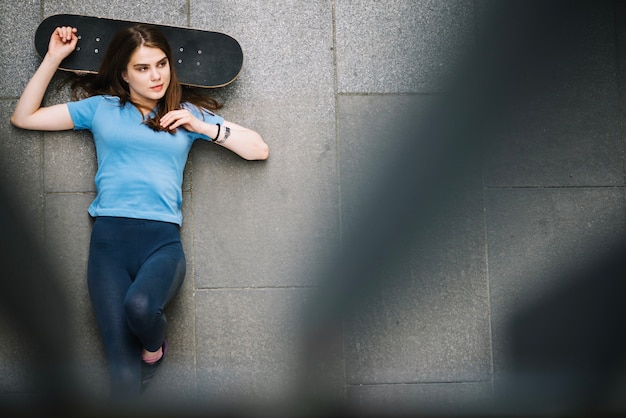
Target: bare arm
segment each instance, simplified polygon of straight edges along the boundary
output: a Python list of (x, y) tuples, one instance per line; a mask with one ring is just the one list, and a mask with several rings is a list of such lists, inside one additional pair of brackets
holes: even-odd
[(44, 96), (50, 82), (62, 60), (74, 50), (78, 41), (75, 28), (64, 27), (55, 29), (50, 41), (48, 51), (39, 67), (25, 88), (11, 117), (11, 123), (17, 127), (24, 129), (37, 130), (66, 130), (74, 127), (67, 104), (61, 104), (48, 107), (40, 107)]
[(243, 158), (249, 160), (266, 160), (269, 156), (269, 148), (260, 135), (256, 132), (238, 125), (231, 122), (225, 121), (219, 132), (219, 137), (214, 140), (214, 142), (234, 152)]
[(204, 122), (196, 118), (186, 109), (172, 111), (165, 115), (161, 120), (161, 126), (171, 129), (182, 127), (187, 130), (204, 134), (213, 139), (215, 143), (220, 145), (234, 152), (246, 160), (266, 160), (269, 156), (269, 148), (260, 135), (256, 132), (252, 130), (227, 121), (218, 129), (217, 125)]

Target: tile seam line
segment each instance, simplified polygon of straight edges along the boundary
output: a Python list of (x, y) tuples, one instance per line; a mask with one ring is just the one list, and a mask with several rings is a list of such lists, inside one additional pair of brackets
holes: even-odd
[[(41, 172), (39, 180), (41, 183), (41, 198), (42, 222), (41, 231), (43, 242), (47, 244), (48, 236), (48, 224), (47, 219), (48, 199), (49, 195), (46, 189), (46, 173), (45, 166), (46, 158), (45, 143), (46, 137), (45, 132), (32, 132), (34, 133), (38, 133), (38, 138), (40, 146), (39, 165)], [(41, 0), (39, 3), (39, 20), (38, 25), (44, 19), (45, 13), (45, 0)], [(31, 40), (30, 48), (35, 49), (34, 40)], [(22, 92), (16, 100), (20, 99), (26, 86), (24, 85)], [(45, 94), (42, 98), (42, 102), (40, 106), (44, 104), (45, 98)], [(38, 69), (41, 62), (38, 62), (36, 69)], [(50, 86), (51, 80), (46, 90), (47, 91)], [(32, 73), (29, 78), (33, 76)]]
[(187, 27), (191, 27), (191, 0), (187, 0), (186, 4), (187, 8), (186, 21), (187, 19)]
[[(334, 140), (336, 160), (336, 170), (337, 186), (336, 191), (338, 224), (339, 230), (336, 236), (338, 240), (339, 248), (343, 248), (343, 227), (344, 223), (343, 212), (343, 199), (341, 179), (342, 168), (341, 165), (341, 148), (339, 140), (339, 121), (340, 101), (341, 95), (339, 91), (338, 50), (337, 37), (337, 4), (335, 0), (331, 0), (331, 18), (333, 58), (333, 95), (335, 111), (334, 117), (335, 121), (334, 132), (335, 136)], [(345, 327), (346, 329), (345, 319), (341, 319), (341, 375), (342, 397), (347, 399), (347, 371), (346, 362)]]
[(339, 85), (337, 39), (337, 24), (336, 19), (337, 13), (335, 0), (330, 0), (331, 12), (331, 30), (333, 54), (333, 82), (334, 116), (334, 140), (336, 160), (335, 164), (337, 180), (336, 195), (337, 203), (338, 233), (337, 237), (340, 249), (342, 247), (343, 239), (343, 203), (341, 179), (341, 149), (339, 139), (339, 122), (340, 100)]
[(433, 96), (435, 97), (447, 94), (444, 92), (368, 92), (364, 91), (362, 92), (337, 92), (336, 96), (353, 97), (363, 96), (382, 97), (408, 96), (427, 97)]
[[(495, 354), (493, 336), (493, 330), (494, 326), (492, 312), (492, 302), (491, 279), (489, 257), (489, 249), (490, 245), (489, 238), (489, 213), (487, 205), (487, 195), (488, 189), (486, 186), (486, 167), (483, 163), (481, 169), (482, 195), (482, 203), (483, 211), (482, 215), (484, 243), (484, 261), (486, 288), (488, 318), (487, 322), (489, 343), (489, 378), (485, 383), (489, 383), (492, 393), (494, 389), (495, 363)], [(474, 29), (474, 45), (476, 46), (479, 41), (479, 7), (478, 0), (474, 0), (472, 5)]]
[(485, 187), (485, 190), (489, 191), (498, 190), (532, 190), (555, 189), (559, 190), (570, 189), (622, 189), (626, 186), (622, 185), (578, 185), (574, 186), (514, 186), (492, 187)]
[(245, 287), (199, 287), (195, 288), (195, 292), (208, 291), (212, 291), (235, 290), (271, 290), (294, 289), (318, 289), (314, 286), (267, 286), (253, 287), (247, 286)]
[[(198, 376), (198, 349), (197, 326), (196, 284), (196, 252), (195, 239), (196, 239), (193, 182), (193, 163), (191, 153), (187, 155), (187, 162), (189, 166), (189, 186), (188, 194), (191, 216), (191, 221), (187, 226), (189, 229), (190, 238), (191, 278), (191, 302), (193, 315), (190, 315), (192, 319), (193, 361), (193, 385), (196, 396), (198, 394), (199, 379)], [(191, 1), (187, 0), (186, 5), (186, 14), (187, 26), (191, 28)]]
[[(623, 110), (625, 97), (622, 90), (623, 82), (621, 63), (622, 56), (620, 46), (621, 45), (618, 27), (619, 27), (618, 9), (619, 5), (615, 2), (612, 9), (613, 17), (613, 26), (614, 52), (615, 66), (618, 101), (618, 106), (620, 111)], [(626, 186), (626, 143), (623, 139), (621, 142), (622, 152), (623, 179)], [(624, 119), (619, 117), (619, 125), (622, 138), (624, 133)]]
[(372, 383), (346, 383), (347, 386), (352, 387), (365, 387), (388, 386), (416, 385), (429, 385), (452, 384), (470, 384), (485, 383), (489, 384), (492, 382), (489, 380), (464, 380), (460, 381), (438, 381), (416, 382), (394, 382)]
[(44, 194), (49, 195), (92, 195), (96, 194), (96, 191), (50, 191), (44, 190)]

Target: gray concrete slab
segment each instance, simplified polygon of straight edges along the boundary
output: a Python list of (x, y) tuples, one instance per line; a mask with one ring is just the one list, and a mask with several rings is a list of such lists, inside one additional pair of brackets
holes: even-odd
[(27, 346), (16, 328), (14, 323), (10, 322), (5, 318), (0, 318), (0, 335), (2, 335), (2, 344), (0, 344), (0, 402), (2, 402), (4, 396), (19, 394), (26, 392), (32, 388), (33, 380), (33, 375)]
[(55, 2), (43, 2), (42, 9), (44, 17), (55, 14), (65, 13), (89, 15), (91, 16), (102, 17), (172, 25), (187, 26), (188, 22), (187, 8), (188, 2), (184, 0), (157, 0), (150, 2), (142, 2), (120, 3), (114, 1), (108, 2), (100, 2), (95, 0), (83, 1), (71, 0), (73, 1)]
[(267, 402), (271, 404), (288, 399), (293, 390), (297, 371), (298, 339), (300, 331), (297, 327), (299, 309), (307, 297), (308, 289), (267, 289), (242, 289), (200, 290), (195, 293), (197, 313), (196, 318), (198, 390), (199, 399), (204, 402), (223, 402), (236, 405), (246, 405), (250, 402)]
[[(442, 215), (438, 218), (409, 220), (405, 228), (415, 230), (414, 238), (405, 254), (382, 273), (375, 297), (362, 302), (363, 306), (353, 312), (346, 322), (346, 383), (351, 384), (488, 381), (490, 373), (489, 299), (485, 259), (486, 239), (484, 232), (482, 185), (480, 168), (447, 193), (453, 196), (450, 207), (434, 208)], [(342, 204), (342, 229), (354, 224), (361, 228), (370, 228), (359, 219), (360, 209), (371, 203), (367, 199), (378, 179), (393, 166), (395, 153), (399, 152), (404, 141), (420, 141), (420, 138), (407, 138), (393, 135), (398, 124), (412, 117), (419, 124), (420, 113), (415, 111), (417, 105), (426, 108), (433, 100), (417, 96), (349, 96), (339, 98), (339, 130)], [(404, 204), (402, 195), (388, 205)], [(415, 155), (415, 164), (427, 163)], [(420, 179), (415, 179), (415, 187), (421, 187)], [(433, 205), (424, 201), (423, 206)]]
[(45, 249), (60, 282), (63, 286), (68, 299), (72, 322), (67, 325), (75, 339), (67, 345), (77, 359), (77, 371), (83, 382), (83, 388), (97, 396), (101, 397), (108, 393), (108, 374), (104, 352), (91, 306), (87, 285), (87, 261), (92, 221), (87, 212), (88, 206), (95, 197), (95, 193), (46, 193), (46, 234)]
[[(620, 116), (621, 126), (626, 126), (626, 117), (624, 97), (626, 87), (622, 81), (626, 76), (626, 5), (621, 3), (616, 3), (615, 8), (615, 30), (617, 54), (617, 74), (619, 82), (618, 84), (620, 99)], [(626, 147), (626, 138), (623, 138), (625, 149)]]
[(30, 132), (17, 129), (11, 125), (9, 119), (16, 104), (16, 100), (0, 100), (0, 130), (1, 134), (0, 147), (0, 178), (5, 182), (7, 187), (16, 200), (15, 205), (24, 209), (24, 214), (32, 227), (32, 233), (39, 238), (43, 238), (44, 215), (43, 210), (42, 179), (42, 168), (40, 163), (42, 156), (42, 134), (38, 132)]
[(583, 27), (576, 28), (576, 35), (568, 38), (570, 44), (559, 44), (559, 53), (555, 53), (553, 59), (533, 64), (528, 70), (534, 74), (534, 68), (541, 68), (541, 72), (528, 86), (529, 99), (521, 103), (515, 103), (509, 116), (504, 120), (495, 121), (497, 133), (487, 145), (485, 180), (489, 187), (582, 186), (618, 186), (624, 184), (621, 124), (616, 61), (615, 31), (612, 23), (613, 11), (611, 2), (598, 2), (589, 6), (589, 16)]
[(491, 382), (479, 382), (477, 383), (444, 383), (422, 384), (382, 385), (367, 385), (349, 386), (348, 391), (348, 402), (355, 410), (365, 414), (377, 413), (398, 415), (409, 414), (414, 415), (418, 414), (428, 416), (447, 415), (467, 415), (480, 414), (492, 399)]
[(439, 225), (431, 225), (428, 231), (421, 232), (422, 243), (414, 244), (410, 252), (385, 271), (373, 297), (369, 298), (347, 318), (345, 332), (346, 384), (375, 384), (489, 381), (491, 371), (491, 346), (489, 318), (490, 312), (486, 269), (484, 264), (485, 250), (485, 238), (483, 234), (482, 207), (468, 200), (460, 199), (456, 202), (465, 209), (465, 218), (452, 218)]
[(343, 0), (335, 2), (336, 59), (337, 65), (337, 88), (339, 93), (429, 93), (441, 91), (446, 77), (453, 71), (455, 62), (474, 43), (474, 6), (472, 1), (445, 2), (426, 0), (408, 2), (400, 0), (381, 2)]
[(227, 33), (239, 40), (244, 51), (244, 67), (238, 80), (219, 94), (227, 104), (221, 113), (226, 119), (259, 131), (270, 147), (270, 160), (262, 163), (247, 163), (221, 150), (214, 151), (208, 144), (198, 144), (193, 151), (193, 176), (195, 231), (195, 250), (197, 255), (196, 286), (203, 287), (293, 286), (310, 283), (310, 276), (317, 260), (328, 253), (327, 241), (336, 242), (337, 196), (335, 172), (332, 30), (330, 3), (325, 1), (308, 2), (304, 4), (252, 3), (246, 1), (210, 2), (191, 3), (190, 17), (193, 26)]
[(270, 148), (270, 159), (263, 162), (248, 162), (229, 152), (208, 143), (196, 143), (193, 150), (193, 175), (194, 237), (196, 257), (196, 287), (248, 287), (308, 285), (319, 260), (327, 258), (331, 245), (337, 243), (338, 209), (333, 109), (304, 99), (289, 98), (282, 100), (255, 102), (254, 120), (239, 108), (225, 110), (222, 114), (229, 120), (251, 127), (263, 135)]
[(5, 1), (0, 4), (0, 27), (7, 28), (0, 37), (0, 76), (0, 97), (16, 97), (20, 95), (24, 87), (39, 64), (39, 60), (33, 46), (33, 35), (39, 22), (40, 6), (40, 0), (27, 0), (17, 3)]
[[(350, 95), (338, 97), (337, 121), (341, 195), (342, 227), (345, 231), (348, 224), (356, 221), (360, 209), (367, 204), (373, 189), (378, 186), (379, 181), (395, 163), (395, 159), (403, 152), (402, 147), (406, 141), (420, 141), (420, 139), (400, 137), (396, 133), (401, 125), (405, 124), (407, 120), (416, 120), (419, 125), (420, 113), (433, 103), (433, 98), (414, 95)], [(415, 164), (421, 164), (420, 156), (416, 155)]]
[(332, 9), (330, 0), (319, 0), (304, 2), (252, 2), (245, 0), (197, 0), (190, 3), (190, 22), (193, 27), (224, 32), (236, 38), (240, 43), (244, 52), (244, 66), (238, 81), (231, 87), (236, 91), (233, 95), (239, 98), (251, 98), (256, 100), (244, 108), (251, 113), (258, 105), (258, 100), (269, 99), (273, 100), (294, 97), (324, 98), (331, 101), (334, 90), (333, 67)]
[[(56, 132), (44, 134), (44, 187), (47, 192), (95, 192), (95, 185), (94, 180), (97, 168), (94, 143), (91, 134), (86, 132)], [(73, 167), (69, 171), (68, 167)]]
[[(43, 169), (44, 187), (44, 192), (95, 192), (94, 178), (96, 173), (97, 167), (93, 138), (88, 131), (65, 131), (61, 132), (43, 132), (43, 160), (42, 165)], [(72, 100), (70, 88), (63, 84), (69, 80), (67, 73), (57, 72), (51, 83), (44, 105), (49, 106), (68, 102)]]
[(567, 272), (579, 270), (592, 260), (613, 249), (614, 239), (626, 226), (624, 188), (576, 188), (572, 189), (531, 189), (491, 190), (487, 192), (489, 263), (492, 326), (494, 350), (494, 371), (496, 375), (507, 373), (507, 352), (511, 348), (506, 338), (507, 327), (514, 315), (531, 303), (539, 301), (558, 287), (566, 285), (572, 276)]

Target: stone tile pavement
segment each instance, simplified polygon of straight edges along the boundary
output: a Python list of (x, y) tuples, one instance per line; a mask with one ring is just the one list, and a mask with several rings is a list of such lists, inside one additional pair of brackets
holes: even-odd
[[(106, 366), (88, 299), (85, 278), (91, 220), (85, 210), (94, 196), (95, 152), (88, 132), (27, 133), (11, 126), (8, 119), (23, 88), (39, 63), (31, 39), (40, 20), (54, 13), (74, 13), (184, 26), (226, 32), (240, 41), (245, 53), (244, 68), (236, 83), (211, 93), (224, 102), (222, 116), (261, 132), (272, 153), (267, 162), (247, 162), (208, 143), (195, 143), (185, 173), (183, 238), (188, 260), (187, 280), (177, 299), (167, 309), (171, 355), (145, 398), (166, 404), (235, 405), (254, 403), (291, 405), (302, 372), (302, 312), (322, 310), (335, 295), (323, 293), (342, 277), (318, 277), (357, 231), (377, 232), (363, 212), (384, 202), (371, 202), (374, 189), (391, 169), (388, 160), (404, 149), (403, 125), (427, 126), (429, 112), (446, 92), (448, 78), (458, 73), (458, 65), (488, 25), (487, 14), (494, 1), (368, 0), (259, 1), (255, 0), (56, 1), (30, 0), (0, 4), (1, 31), (0, 39), (0, 172), (53, 265), (69, 298), (77, 366), (86, 387), (95, 393), (107, 392)], [(623, 102), (626, 9), (621, 2), (588, 2), (579, 36), (564, 39), (558, 61), (546, 67), (538, 93), (495, 125), (479, 156), (469, 153), (467, 167), (458, 170), (453, 161), (428, 160), (428, 141), (410, 164), (463, 174), (462, 186), (433, 182), (433, 194), (453, 195), (447, 207), (434, 207), (439, 216), (418, 218), (436, 199), (424, 201), (397, 243), (361, 242), (357, 245), (399, 249), (393, 257), (357, 260), (380, 280), (370, 293), (366, 276), (345, 294), (338, 342), (329, 338), (323, 376), (324, 395), (362, 412), (378, 407), (389, 413), (404, 410), (469, 412), (491, 407), (499, 392), (499, 382), (512, 369), (507, 326), (520, 310), (571, 280), (567, 269), (604, 254), (626, 225)], [(0, 321), (0, 402), (29, 394), (32, 379), (23, 343), (8, 321)], [(45, 103), (68, 101), (68, 90), (50, 88)], [(402, 183), (428, 188), (419, 176)]]

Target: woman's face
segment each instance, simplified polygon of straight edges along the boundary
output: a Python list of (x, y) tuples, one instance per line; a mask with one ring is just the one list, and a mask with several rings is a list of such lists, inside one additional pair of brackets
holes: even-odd
[(170, 83), (170, 64), (164, 52), (158, 48), (139, 46), (131, 56), (128, 64), (126, 70), (122, 72), (122, 78), (129, 84), (130, 96), (132, 102), (151, 111), (156, 106), (158, 102), (165, 94)]

